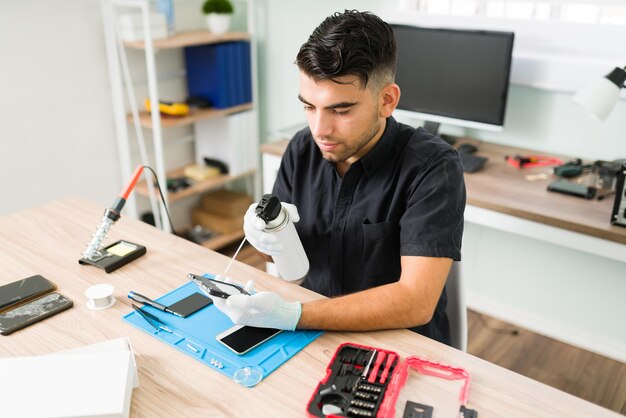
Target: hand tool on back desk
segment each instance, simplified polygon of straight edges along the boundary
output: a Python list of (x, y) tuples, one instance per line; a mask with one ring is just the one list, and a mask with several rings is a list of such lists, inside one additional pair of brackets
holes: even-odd
[(561, 165), (564, 163), (561, 159), (554, 157), (538, 155), (526, 155), (522, 156), (520, 155), (510, 156), (505, 156), (505, 161), (510, 165), (516, 168), (520, 169), (528, 167), (533, 167), (555, 165)]

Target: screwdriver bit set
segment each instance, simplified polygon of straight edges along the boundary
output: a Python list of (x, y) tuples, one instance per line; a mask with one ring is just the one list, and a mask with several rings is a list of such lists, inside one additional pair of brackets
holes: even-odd
[[(402, 362), (398, 354), (392, 351), (349, 343), (343, 343), (337, 349), (327, 368), (325, 377), (317, 386), (308, 404), (307, 411), (309, 417), (370, 417), (385, 418), (394, 416), (399, 393), (407, 380), (409, 369), (413, 369), (421, 374), (444, 378), (450, 380), (465, 380), (460, 398), (461, 406), (458, 417), (471, 418), (477, 417), (476, 411), (466, 408), (469, 386), (469, 376), (465, 370), (412, 356)], [(404, 418), (432, 418), (432, 407), (407, 401), (404, 411)]]

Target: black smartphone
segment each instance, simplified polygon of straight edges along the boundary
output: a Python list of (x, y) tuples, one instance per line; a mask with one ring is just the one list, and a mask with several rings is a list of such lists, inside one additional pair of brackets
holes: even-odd
[(56, 286), (51, 282), (40, 275), (35, 275), (30, 277), (0, 286), (0, 311), (6, 308), (23, 302), (56, 289)]
[(202, 294), (198, 293), (194, 293), (168, 306), (169, 309), (177, 313), (184, 318), (196, 312), (213, 303), (212, 299)]
[(225, 299), (235, 294), (251, 295), (245, 289), (238, 285), (217, 280), (189, 273), (188, 278), (193, 282), (205, 293), (209, 295)]
[(237, 325), (215, 336), (217, 340), (229, 349), (239, 355), (244, 354), (281, 332), (283, 330), (270, 328), (261, 328), (241, 325)]
[(73, 304), (73, 302), (57, 292), (52, 292), (41, 297), (6, 311), (0, 314), (0, 334), (4, 335), (8, 335), (13, 332), (70, 308)]

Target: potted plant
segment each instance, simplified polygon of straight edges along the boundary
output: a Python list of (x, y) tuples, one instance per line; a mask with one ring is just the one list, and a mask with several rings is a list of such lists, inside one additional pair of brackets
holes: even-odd
[(216, 35), (218, 35), (226, 33), (230, 27), (231, 17), (234, 11), (234, 7), (230, 0), (206, 0), (203, 4), (203, 11), (207, 18), (207, 25), (210, 32)]

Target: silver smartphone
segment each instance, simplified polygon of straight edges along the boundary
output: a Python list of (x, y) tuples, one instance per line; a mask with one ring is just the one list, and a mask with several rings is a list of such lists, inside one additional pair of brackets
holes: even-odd
[(238, 355), (242, 355), (263, 343), (281, 332), (281, 329), (251, 327), (251, 326), (236, 325), (215, 336), (217, 341)]

